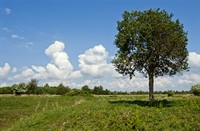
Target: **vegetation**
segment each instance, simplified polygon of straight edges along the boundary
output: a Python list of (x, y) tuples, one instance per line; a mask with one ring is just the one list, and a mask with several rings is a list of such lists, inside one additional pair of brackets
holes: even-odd
[(92, 97), (88, 96), (51, 96), (53, 95), (47, 96), (40, 95), (38, 96), (17, 96), (19, 97), (11, 96), (1, 96), (0, 103), (0, 115), (1, 117), (0, 122), (1, 130), (73, 130), (191, 130), (196, 131), (200, 129), (200, 116), (200, 97), (195, 97), (191, 95), (175, 95), (171, 98), (166, 95), (155, 95), (155, 99), (160, 99), (153, 104), (154, 105), (149, 106), (148, 101), (146, 95), (141, 95), (111, 96), (96, 96)]
[(198, 85), (193, 85), (191, 89), (191, 91), (194, 95), (199, 96), (200, 96), (200, 85), (196, 84)]
[(174, 91), (170, 90), (167, 92), (168, 96), (168, 97), (172, 97), (174, 95)]
[[(148, 92), (146, 91), (134, 91), (130, 92), (124, 91), (126, 92), (120, 91), (111, 91), (107, 89), (104, 89), (103, 86), (94, 86), (94, 88), (93, 89), (88, 86), (89, 85), (85, 85), (80, 89), (72, 89), (68, 86), (64, 86), (62, 83), (57, 86), (50, 86), (47, 84), (46, 84), (43, 86), (36, 86), (32, 92), (33, 93), (29, 93), (27, 87), (28, 86), (24, 83), (19, 83), (21, 84), (14, 84), (13, 86), (9, 87), (10, 86), (0, 88), (0, 94), (13, 94), (17, 95), (26, 94), (43, 95), (41, 94), (47, 95), (45, 94), (54, 95), (68, 95), (72, 96), (81, 95), (118, 95), (137, 95), (148, 94)], [(170, 93), (174, 94), (190, 94), (194, 92), (190, 91), (175, 91), (169, 90), (171, 91), (156, 91), (153, 93), (158, 94), (166, 94), (170, 95)]]
[(158, 9), (154, 10), (150, 9), (144, 12), (138, 11), (128, 12), (126, 11), (124, 12), (122, 21), (118, 21), (118, 27), (117, 25), (118, 33), (116, 36), (115, 44), (117, 48), (119, 48), (118, 52), (115, 57), (113, 61), (112, 61), (118, 72), (124, 75), (129, 75), (131, 79), (135, 71), (141, 72), (144, 76), (149, 78), (149, 101), (151, 105), (154, 101), (153, 89), (154, 83), (154, 77), (166, 75), (174, 75), (184, 70), (188, 70), (188, 65), (187, 61), (188, 53), (186, 46), (187, 46), (187, 33), (183, 29), (183, 25), (177, 20), (173, 21), (173, 14), (169, 14), (164, 10), (160, 10)]

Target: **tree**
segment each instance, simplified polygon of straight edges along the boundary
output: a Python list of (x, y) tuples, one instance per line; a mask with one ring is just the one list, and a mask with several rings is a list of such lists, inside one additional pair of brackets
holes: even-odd
[(198, 83), (197, 85), (193, 85), (191, 88), (191, 92), (196, 96), (200, 96), (200, 85)]
[(85, 92), (91, 93), (91, 90), (88, 85), (84, 85), (81, 89), (84, 91), (87, 91)]
[(63, 95), (70, 91), (70, 88), (69, 87), (65, 87), (62, 83), (60, 83), (57, 88), (57, 93), (55, 94), (62, 95)]
[(13, 92), (15, 95), (20, 95), (26, 92), (26, 84), (24, 83), (18, 83), (20, 84), (15, 84), (12, 86)]
[(28, 94), (33, 94), (35, 89), (36, 89), (38, 82), (36, 79), (31, 79), (29, 83), (28, 81), (27, 87), (28, 89), (27, 90)]
[(119, 49), (115, 57), (112, 62), (116, 68), (118, 72), (124, 75), (129, 75), (130, 79), (134, 76), (134, 72), (137, 71), (143, 74), (147, 78), (148, 76), (149, 82), (149, 101), (151, 105), (154, 101), (153, 89), (154, 83), (154, 78), (159, 76), (168, 75), (172, 76), (185, 70), (188, 70), (188, 66), (187, 59), (188, 61), (187, 41), (187, 33), (183, 31), (183, 26), (178, 19), (174, 21), (172, 20), (173, 14), (168, 14), (165, 10), (155, 9), (157, 10), (150, 9), (143, 12), (139, 11), (135, 11), (129, 12), (125, 11), (122, 16), (123, 16), (123, 20), (118, 22), (118, 27), (117, 25), (118, 32), (114, 43)]
[(98, 95), (103, 94), (103, 88), (100, 84), (100, 86), (95, 86), (93, 90), (93, 93)]

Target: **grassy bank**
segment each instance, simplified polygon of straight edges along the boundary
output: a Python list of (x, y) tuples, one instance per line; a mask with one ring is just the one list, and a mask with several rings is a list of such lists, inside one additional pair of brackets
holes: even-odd
[(148, 96), (144, 95), (139, 95), (135, 96), (94, 96), (86, 97), (77, 96), (73, 97), (65, 96), (17, 96), (19, 97), (11, 96), (0, 96), (0, 127), (2, 127), (0, 130), (131, 130), (135, 129), (142, 130), (200, 130), (200, 125), (199, 123), (200, 119), (200, 97), (196, 97), (189, 95), (176, 95), (173, 97), (168, 97), (165, 95), (157, 95), (154, 97), (158, 100), (151, 108), (148, 104)]

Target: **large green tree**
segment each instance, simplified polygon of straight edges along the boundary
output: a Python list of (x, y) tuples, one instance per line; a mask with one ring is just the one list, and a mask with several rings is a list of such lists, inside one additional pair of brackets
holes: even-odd
[(154, 85), (154, 78), (159, 76), (168, 75), (172, 76), (178, 73), (180, 73), (184, 70), (188, 70), (188, 66), (187, 59), (188, 61), (187, 41), (187, 33), (183, 29), (183, 24), (180, 23), (178, 19), (176, 20), (172, 19), (173, 14), (168, 14), (165, 10), (155, 9), (150, 9), (142, 12), (140, 11), (135, 11), (129, 12), (125, 11), (123, 14), (123, 19), (120, 21), (118, 21), (118, 27), (117, 25), (118, 33), (116, 36), (115, 45), (119, 49), (115, 57), (112, 61), (118, 72), (124, 75), (129, 75), (130, 79), (134, 76), (134, 72), (137, 71), (144, 74), (145, 77), (148, 77), (149, 81), (149, 101), (151, 105), (154, 101), (154, 97), (153, 93)]

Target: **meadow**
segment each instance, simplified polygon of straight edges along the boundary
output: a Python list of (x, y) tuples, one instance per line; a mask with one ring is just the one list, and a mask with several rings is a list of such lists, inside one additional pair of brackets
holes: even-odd
[(20, 96), (4, 95), (0, 96), (0, 130), (5, 131), (24, 131), (28, 130), (30, 131), (39, 130), (43, 131), (46, 130), (58, 131), (67, 130), (93, 130), (97, 131), (108, 130), (147, 130), (185, 130), (200, 131), (200, 97), (191, 95), (174, 95), (173, 97), (169, 97), (165, 94), (156, 94), (154, 99), (158, 100), (151, 106), (148, 105), (148, 95), (102, 95), (80, 96), (64, 96), (42, 95), (34, 95), (30, 96), (28, 95)]

